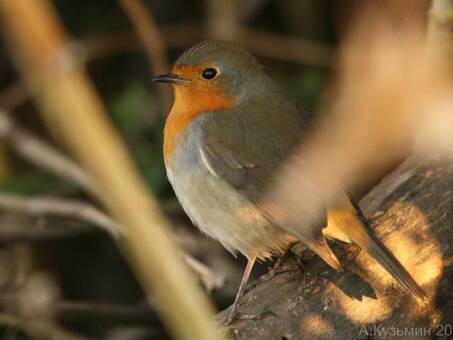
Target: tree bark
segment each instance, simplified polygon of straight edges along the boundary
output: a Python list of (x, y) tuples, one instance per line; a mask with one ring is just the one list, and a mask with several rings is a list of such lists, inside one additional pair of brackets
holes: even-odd
[[(445, 157), (436, 156), (429, 160), (422, 160), (412, 157), (375, 187), (360, 203), (376, 234), (391, 250), (429, 295), (431, 304), (425, 308), (418, 307), (377, 263), (353, 245), (334, 244), (333, 248), (344, 266), (344, 272), (337, 273), (306, 249), (302, 251), (303, 264), (296, 270), (280, 273), (267, 282), (260, 282), (245, 295), (240, 310), (241, 314), (258, 315), (263, 312), (261, 319), (235, 321), (226, 331), (231, 339), (377, 339), (401, 336), (412, 339), (433, 337), (446, 338), (453, 333), (453, 293), (450, 288), (453, 281), (453, 234), (451, 230), (453, 215), (453, 162)], [(298, 261), (291, 256), (284, 265), (290, 266)]]

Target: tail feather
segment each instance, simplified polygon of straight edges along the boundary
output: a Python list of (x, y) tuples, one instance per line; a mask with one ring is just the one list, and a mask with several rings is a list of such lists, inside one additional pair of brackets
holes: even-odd
[(428, 302), (428, 297), (424, 291), (415, 281), (398, 260), (382, 242), (372, 235), (370, 235), (372, 241), (370, 243), (365, 249), (386, 271), (390, 273), (401, 286), (405, 289), (407, 293), (415, 299), (419, 304), (424, 305)]
[(341, 271), (342, 269), (341, 265), (339, 261), (336, 256), (330, 248), (326, 241), (325, 237), (321, 237), (320, 239), (315, 241), (313, 240), (308, 241), (303, 239), (303, 241), (307, 246), (319, 256), (329, 265), (337, 271)]
[(428, 301), (428, 297), (424, 291), (416, 282), (395, 256), (393, 254), (372, 232), (367, 219), (357, 205), (351, 202), (356, 213), (357, 224), (354, 231), (350, 234), (352, 241), (364, 250), (371, 256), (404, 288), (406, 292), (420, 304), (425, 305)]

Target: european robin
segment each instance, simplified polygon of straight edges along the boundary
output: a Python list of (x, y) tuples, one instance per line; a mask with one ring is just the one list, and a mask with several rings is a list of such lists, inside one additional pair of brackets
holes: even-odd
[(229, 313), (228, 322), (232, 321), (236, 313), (249, 276), (255, 261), (282, 255), (294, 241), (300, 240), (337, 271), (342, 267), (328, 245), (324, 236), (355, 243), (380, 263), (417, 302), (424, 303), (427, 298), (424, 292), (391, 252), (372, 232), (353, 204), (345, 194), (340, 205), (326, 209), (316, 228), (304, 226), (303, 218), (296, 222), (286, 223), (274, 217), (279, 214), (269, 213), (269, 207), (261, 200), (269, 188), (267, 184), (307, 134), (308, 122), (306, 115), (283, 92), (264, 71), (260, 63), (245, 49), (234, 43), (219, 41), (204, 41), (187, 50), (177, 59), (170, 73), (153, 78), (153, 81), (173, 84), (175, 99), (164, 128), (164, 160), (168, 177), (182, 206), (192, 221), (200, 230), (218, 241), (232, 253), (242, 253), (248, 261), (236, 298)]

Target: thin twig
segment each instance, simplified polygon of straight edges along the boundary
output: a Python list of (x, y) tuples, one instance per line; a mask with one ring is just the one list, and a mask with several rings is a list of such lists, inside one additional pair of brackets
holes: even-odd
[(240, 12), (239, 7), (242, 2), (235, 0), (205, 0), (204, 2), (205, 12), (205, 31), (206, 35), (209, 39), (230, 40), (237, 40), (237, 39), (241, 32), (241, 26), (239, 22), (239, 14)]
[[(241, 27), (241, 33), (240, 42), (254, 53), (273, 59), (317, 66), (330, 66), (334, 57), (334, 48), (322, 43), (311, 41), (297, 37), (293, 37)], [(87, 63), (110, 57), (124, 52), (133, 53), (142, 52), (142, 45), (135, 35), (130, 32), (117, 32), (114, 34), (108, 35), (90, 36), (81, 41), (86, 50), (88, 55)], [(203, 29), (195, 24), (189, 23), (185, 24), (174, 24), (161, 27), (162, 35), (171, 48), (186, 48), (205, 37)], [(11, 110), (24, 103), (28, 100), (29, 96), (21, 82), (12, 84), (0, 92), (0, 105), (5, 108)], [(150, 63), (153, 74), (165, 73), (169, 71), (168, 64), (161, 63), (159, 67), (155, 67), (151, 60), (157, 60), (150, 57)], [(166, 91), (164, 87), (159, 87), (159, 90)]]
[(111, 303), (103, 303), (88, 301), (58, 301), (55, 306), (55, 313), (58, 319), (64, 322), (71, 322), (96, 324), (103, 323), (112, 324), (116, 323), (121, 324), (128, 323), (141, 324), (145, 324), (149, 326), (159, 324), (156, 314), (150, 308), (148, 304), (130, 305)]
[[(331, 66), (335, 56), (335, 49), (324, 43), (309, 40), (294, 36), (290, 36), (253, 29), (241, 26), (240, 31), (239, 42), (256, 54), (270, 58), (290, 62), (306, 65), (310, 65), (327, 67)], [(134, 35), (129, 32), (118, 32), (113, 35), (105, 36), (97, 36), (86, 38), (82, 42), (88, 53), (89, 60), (96, 60), (120, 53), (128, 52), (133, 53), (140, 52), (139, 43)], [(206, 38), (203, 28), (196, 24), (192, 23), (186, 23), (182, 24), (172, 24), (161, 27), (162, 34), (169, 47), (179, 49), (188, 47), (194, 43)]]
[(241, 30), (240, 41), (245, 46), (255, 53), (266, 57), (276, 59), (298, 63), (321, 66), (330, 66), (335, 56), (334, 49), (324, 44), (318, 42), (302, 39), (298, 37), (285, 36), (273, 33), (256, 30), (248, 28)]
[[(51, 145), (14, 123), (5, 112), (0, 109), (0, 134), (22, 157), (47, 170), (78, 185), (86, 191), (99, 195), (99, 191), (96, 187), (94, 180), (87, 175), (82, 168)], [(51, 214), (63, 216), (71, 216), (80, 218), (91, 224), (97, 225), (115, 237), (119, 235), (119, 226), (107, 215), (86, 203), (59, 199), (39, 198), (25, 198), (4, 193), (0, 195), (0, 207), (14, 209), (36, 214)], [(189, 266), (199, 275), (200, 279), (208, 290), (223, 287), (223, 279), (217, 275), (210, 269), (188, 254), (182, 254)], [(34, 229), (31, 235), (25, 235), (33, 239), (37, 237)], [(9, 234), (10, 238), (14, 239), (18, 237), (17, 233)], [(70, 230), (72, 234), (75, 230)]]
[(193, 257), (186, 254), (183, 254), (186, 262), (199, 276), (206, 289), (210, 292), (215, 289), (223, 287), (225, 283), (225, 275), (216, 274), (208, 267), (204, 264)]
[(48, 143), (30, 133), (26, 130), (16, 125), (9, 117), (6, 112), (0, 109), (0, 137), (4, 139), (23, 157), (32, 163), (49, 171), (78, 185), (88, 192), (92, 192), (98, 195), (99, 191), (93, 179), (89, 176), (73, 161), (61, 153), (55, 148)]
[(39, 218), (30, 215), (14, 214), (4, 214), (0, 220), (0, 244), (25, 243), (53, 240), (62, 238), (65, 239), (91, 232), (94, 230), (101, 230), (100, 228), (72, 218), (64, 218), (52, 216), (39, 216)]
[(240, 4), (241, 6), (239, 14), (238, 12), (239, 17), (239, 21), (243, 24), (245, 24), (253, 19), (262, 7), (268, 2), (270, 1), (266, 0), (250, 0), (248, 1), (241, 1)]
[[(128, 16), (145, 48), (151, 68), (152, 76), (168, 73), (170, 67), (167, 60), (166, 53), (166, 47), (164, 41), (161, 36), (160, 31), (153, 18), (151, 11), (139, 0), (119, 0), (120, 3), (123, 9)], [(166, 114), (171, 104), (172, 98), (171, 93), (171, 89), (166, 87), (159, 87), (159, 91), (161, 96), (162, 108), (162, 112)]]
[[(91, 225), (96, 226), (108, 232), (113, 238), (117, 239), (120, 235), (120, 226), (106, 214), (87, 203), (78, 201), (59, 198), (43, 197), (36, 197), (30, 198), (8, 193), (0, 192), (0, 209), (25, 213), (36, 215), (46, 215), (50, 214), (55, 216), (75, 218), (83, 220)], [(200, 280), (209, 292), (210, 291), (223, 287), (225, 281), (225, 277), (216, 273), (211, 269), (196, 259), (186, 253), (183, 253), (183, 258), (192, 270), (199, 276)], [(36, 237), (36, 230), (30, 228), (30, 235), (25, 235), (28, 237)], [(0, 238), (2, 233), (0, 230)], [(73, 233), (73, 230), (68, 231)]]
[(70, 217), (81, 219), (89, 223), (97, 226), (108, 232), (113, 238), (118, 238), (121, 229), (112, 219), (102, 212), (89, 204), (83, 202), (72, 200), (65, 200), (60, 198), (40, 197), (27, 198), (12, 194), (2, 192), (0, 195), (0, 208), (11, 211), (25, 212), (35, 215), (40, 215), (51, 214), (59, 216)]
[(56, 324), (44, 321), (39, 321), (16, 317), (8, 314), (2, 313), (0, 316), (0, 325), (6, 327), (18, 329), (24, 333), (31, 338), (38, 339), (61, 340), (82, 340), (86, 339), (86, 338), (67, 331), (63, 329)]

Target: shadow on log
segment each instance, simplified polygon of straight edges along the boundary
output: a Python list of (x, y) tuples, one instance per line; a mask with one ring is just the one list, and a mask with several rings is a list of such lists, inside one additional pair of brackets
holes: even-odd
[[(453, 281), (453, 235), (451, 228), (453, 217), (453, 162), (440, 157), (423, 161), (412, 157), (375, 187), (360, 203), (376, 234), (393, 252), (428, 294), (431, 302), (427, 308), (418, 307), (377, 263), (353, 245), (335, 244), (333, 248), (344, 266), (344, 272), (337, 273), (306, 249), (302, 251), (302, 266), (295, 270), (281, 273), (266, 282), (260, 282), (244, 296), (239, 313), (251, 315), (265, 312), (260, 320), (238, 320), (225, 330), (231, 339), (371, 339), (390, 338), (400, 336), (412, 339), (433, 337), (446, 338), (453, 334), (453, 293), (451, 289)], [(291, 256), (284, 265), (290, 266), (300, 261)]]

